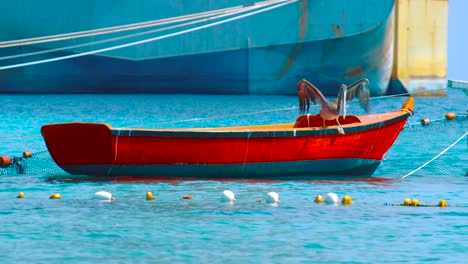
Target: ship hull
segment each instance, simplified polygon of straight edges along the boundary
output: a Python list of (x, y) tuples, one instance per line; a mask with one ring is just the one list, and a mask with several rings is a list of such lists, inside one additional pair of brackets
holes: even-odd
[[(186, 39), (165, 40), (161, 42), (156, 51), (146, 48), (117, 50), (109, 53), (86, 56), (60, 61), (0, 71), (0, 92), (9, 93), (203, 93), (230, 94), (295, 94), (298, 80), (305, 78), (317, 85), (328, 95), (335, 95), (341, 83), (349, 83), (363, 77), (370, 79), (371, 94), (385, 94), (390, 79), (393, 54), (393, 1), (381, 1), (382, 10), (380, 17), (374, 17), (372, 21), (361, 25), (362, 31), (351, 27), (354, 22), (347, 18), (345, 13), (341, 14), (341, 27), (332, 20), (324, 21), (326, 17), (311, 19), (317, 9), (324, 5), (323, 1), (304, 1), (285, 10), (284, 14), (276, 13), (268, 15), (290, 20), (289, 16), (295, 17), (291, 20), (306, 20), (308, 24), (296, 27), (285, 33), (284, 29), (277, 33), (284, 33), (281, 38), (274, 38), (276, 28), (267, 28), (263, 36), (252, 35), (262, 24), (256, 20), (267, 18), (251, 18), (252, 29), (243, 28), (248, 26), (240, 22), (236, 26), (241, 28), (234, 41), (223, 43), (221, 33), (207, 32), (181, 37)], [(52, 44), (43, 44), (30, 47), (21, 47), (0, 49), (0, 56), (57, 48)], [(85, 50), (73, 50), (66, 52), (52, 52), (33, 58), (39, 60), (75, 54)], [(204, 40), (211, 38), (218, 43), (207, 45), (186, 45), (189, 37)], [(1, 65), (9, 65), (26, 61), (22, 59), (0, 61)], [(163, 49), (173, 45), (178, 41), (185, 43), (179, 50)], [(356, 7), (342, 7), (351, 14), (359, 14)], [(50, 31), (32, 34), (23, 37), (58, 33)], [(328, 32), (323, 32), (321, 24), (329, 22)], [(336, 0), (331, 2), (343, 3)]]

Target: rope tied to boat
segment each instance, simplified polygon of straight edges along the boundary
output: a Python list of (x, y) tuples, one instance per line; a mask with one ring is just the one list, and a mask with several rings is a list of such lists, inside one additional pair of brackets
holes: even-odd
[[(456, 140), (446, 148), (438, 154), (428, 161), (419, 167), (405, 175), (400, 178), (403, 179), (408, 177), (419, 171), (425, 167), (430, 164), (448, 151), (454, 147), (463, 139), (468, 136), (468, 131), (461, 136), (461, 137)], [(468, 175), (468, 170), (467, 173)]]

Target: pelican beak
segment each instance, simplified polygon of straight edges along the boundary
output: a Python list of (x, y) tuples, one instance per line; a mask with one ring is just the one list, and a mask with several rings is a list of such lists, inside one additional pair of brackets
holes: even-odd
[(347, 118), (346, 117), (346, 92), (349, 90), (346, 90), (346, 86), (342, 85), (344, 86), (341, 86), (341, 92), (340, 90), (341, 96), (340, 109), (337, 109), (341, 112), (339, 113), (343, 113), (343, 119)]
[(346, 108), (347, 110), (346, 101), (347, 101), (346, 98), (347, 90), (344, 90), (343, 93), (343, 105), (342, 103), (343, 111), (343, 119), (347, 118), (346, 117)]

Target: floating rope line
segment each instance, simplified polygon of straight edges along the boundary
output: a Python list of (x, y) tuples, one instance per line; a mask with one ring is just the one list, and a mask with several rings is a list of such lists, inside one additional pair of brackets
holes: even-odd
[(40, 64), (69, 59), (110, 51), (124, 48), (139, 45), (146, 43), (168, 38), (192, 32), (226, 23), (268, 11), (287, 5), (300, 1), (301, 0), (290, 0), (271, 6), (267, 7), (263, 9), (240, 15), (234, 17), (219, 21), (196, 27), (172, 33), (165, 35), (147, 39), (128, 43), (111, 47), (70, 55), (48, 59), (6, 66), (0, 67), (0, 70), (4, 70)]
[(0, 57), (0, 60), (5, 60), (32, 56), (49, 53), (65, 50), (67, 50), (89, 46), (111, 42), (145, 35), (178, 28), (210, 21), (237, 14), (260, 8), (256, 5), (236, 11), (222, 14), (200, 19), (193, 21), (180, 24), (152, 30), (127, 35), (108, 39), (80, 44), (51, 49), (40, 51), (32, 52)]
[(405, 96), (409, 96), (413, 95), (429, 93), (434, 92), (447, 91), (447, 89), (443, 88), (439, 89), (438, 89), (427, 91), (421, 91), (415, 92), (409, 93), (411, 92), (396, 94), (390, 95), (386, 95), (375, 97), (371, 97), (370, 100), (381, 99), (391, 98), (396, 97)]
[(287, 1), (288, 0), (269, 0), (251, 4), (253, 5), (243, 5), (226, 8), (210, 11), (187, 15), (155, 20), (118, 26), (83, 31), (45, 36), (25, 39), (0, 42), (0, 48), (5, 48), (19, 46), (36, 44), (50, 42), (80, 38), (122, 32), (132, 30), (139, 29), (172, 23), (176, 23), (198, 18), (232, 12), (238, 10), (250, 10), (252, 6), (255, 9)]
[(411, 175), (425, 167), (438, 158), (452, 148), (459, 142), (468, 135), (468, 130), (464, 135), (459, 138), (449, 146), (437, 155), (422, 165), (416, 169), (405, 175), (400, 178), (403, 179)]
[[(202, 118), (194, 118), (181, 120), (171, 121), (167, 121), (155, 123), (153, 125), (171, 124), (189, 122), (200, 121), (216, 119), (223, 118), (232, 117), (245, 116), (264, 113), (278, 112), (280, 111), (291, 110), (299, 107), (294, 106), (294, 107), (283, 108), (267, 110), (251, 112), (236, 114), (230, 114), (214, 116)], [(126, 128), (129, 128), (139, 126), (137, 125), (131, 125)]]
[(17, 138), (19, 137), (11, 138), (0, 138), (0, 142), (5, 142), (13, 140), (22, 139), (22, 140), (33, 139), (40, 138), (43, 136), (41, 135), (38, 135), (34, 136), (29, 136), (21, 137)]

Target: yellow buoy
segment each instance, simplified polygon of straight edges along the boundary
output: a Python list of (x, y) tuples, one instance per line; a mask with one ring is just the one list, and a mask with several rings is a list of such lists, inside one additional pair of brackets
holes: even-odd
[(445, 116), (447, 120), (453, 120), (456, 116), (456, 114), (452, 112), (448, 112)]
[(150, 191), (146, 192), (146, 200), (155, 200), (154, 196), (153, 196), (152, 192), (148, 192)]
[(186, 195), (185, 195), (181, 197), (181, 199), (188, 200), (194, 200), (194, 196)]
[(50, 199), (61, 199), (61, 195), (57, 193), (53, 194), (50, 196)]
[(407, 199), (404, 199), (403, 205), (406, 206), (410, 206), (411, 204), (412, 203), (410, 198), (405, 198)]
[(352, 198), (348, 195), (344, 195), (346, 196), (343, 196), (342, 200), (342, 204), (345, 205), (351, 205), (352, 203)]
[(314, 202), (317, 203), (322, 203), (323, 201), (323, 197), (321, 195), (317, 195), (315, 198)]
[(24, 196), (24, 192), (19, 192), (17, 198), (24, 198), (25, 194)]
[(411, 206), (419, 206), (419, 200), (417, 199), (412, 199), (411, 202)]
[(438, 206), (441, 207), (447, 207), (448, 205), (446, 201), (447, 200), (440, 200)]

